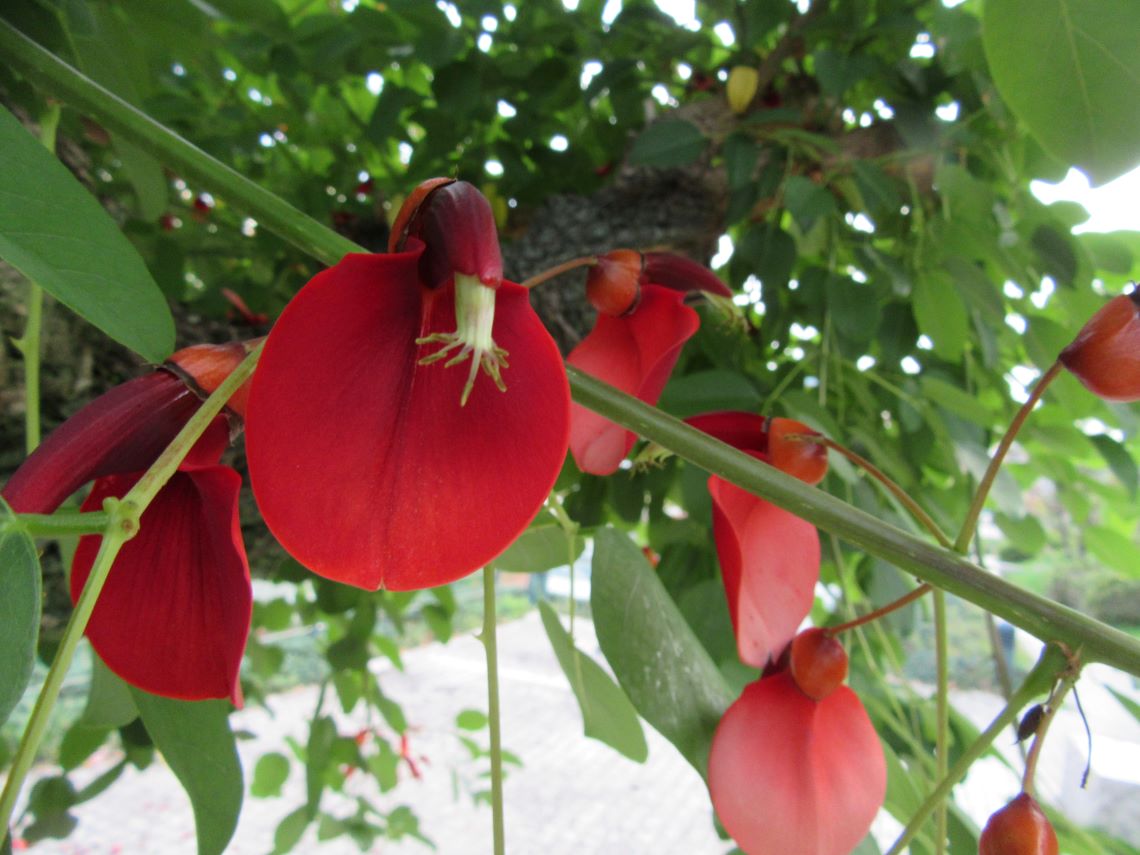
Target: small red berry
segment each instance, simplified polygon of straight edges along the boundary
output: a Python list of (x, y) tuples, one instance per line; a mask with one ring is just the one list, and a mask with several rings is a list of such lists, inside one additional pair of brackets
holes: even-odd
[(1112, 401), (1140, 401), (1140, 289), (1135, 288), (1128, 294), (1115, 297), (1094, 314), (1070, 344), (1061, 351), (1059, 360), (1082, 384), (1099, 397)]
[(597, 257), (596, 264), (590, 268), (587, 278), (586, 292), (589, 302), (600, 313), (614, 317), (623, 315), (635, 309), (640, 299), (640, 290), (645, 258), (636, 250), (618, 249)]
[(812, 430), (800, 422), (775, 416), (768, 421), (768, 454), (771, 464), (782, 471), (810, 484), (818, 484), (825, 477), (828, 467), (827, 448), (821, 444), (793, 437), (804, 434), (819, 436), (818, 432)]
[(792, 640), (789, 665), (793, 679), (800, 690), (815, 700), (822, 700), (832, 693), (845, 679), (848, 669), (848, 656), (840, 643), (820, 629), (814, 628), (800, 633)]
[(1048, 819), (1032, 796), (1022, 792), (1019, 796), (990, 817), (979, 839), (979, 855), (1058, 855), (1059, 847), (1056, 835)]

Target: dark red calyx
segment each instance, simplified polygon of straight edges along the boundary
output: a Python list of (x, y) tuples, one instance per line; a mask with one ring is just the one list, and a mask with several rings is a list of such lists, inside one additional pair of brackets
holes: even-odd
[(502, 261), (494, 215), (489, 202), (477, 188), (467, 182), (444, 179), (433, 179), (420, 185), (408, 198), (397, 216), (390, 244), (402, 250), (408, 238), (417, 238), (425, 244), (419, 267), (421, 281), (430, 288), (436, 288), (451, 282), (457, 274), (472, 278), (488, 287), (497, 288), (502, 280)]
[(1019, 796), (990, 817), (979, 838), (979, 855), (1058, 855), (1059, 848), (1057, 836), (1050, 822), (1034, 798), (1023, 791)]
[(635, 250), (619, 249), (597, 256), (596, 263), (589, 270), (586, 287), (587, 299), (598, 312), (614, 317), (621, 316), (635, 310), (640, 300), (644, 266), (644, 256)]
[(1059, 360), (1082, 384), (1099, 397), (1112, 401), (1140, 401), (1140, 289), (1135, 288), (1128, 294), (1115, 297), (1094, 314), (1074, 339), (1059, 355)]
[(768, 457), (771, 464), (782, 471), (810, 484), (818, 484), (826, 476), (828, 468), (828, 452), (824, 445), (800, 437), (804, 435), (817, 436), (821, 435), (800, 422), (784, 418), (775, 417), (768, 420)]
[(792, 676), (797, 686), (809, 697), (821, 701), (833, 692), (845, 680), (848, 669), (848, 657), (842, 645), (822, 629), (814, 628), (799, 633), (791, 642), (789, 666)]
[(672, 289), (685, 292), (699, 290), (725, 297), (732, 297), (732, 291), (707, 267), (680, 255), (666, 252), (649, 252), (644, 254), (646, 281)]

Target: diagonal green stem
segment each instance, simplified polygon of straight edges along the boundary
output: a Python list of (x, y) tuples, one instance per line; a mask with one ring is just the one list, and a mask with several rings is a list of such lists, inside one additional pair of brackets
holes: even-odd
[(1069, 667), (1069, 660), (1058, 646), (1050, 644), (1045, 647), (1037, 663), (997, 717), (959, 757), (954, 765), (914, 813), (903, 832), (885, 855), (899, 855), (915, 835), (938, 805), (944, 803), (951, 790), (965, 775), (973, 763), (987, 751), (1002, 731), (1012, 725), (1021, 709), (1034, 697), (1047, 693), (1055, 679)]
[(158, 491), (173, 475), (182, 460), (238, 387), (251, 375), (261, 350), (259, 345), (204, 402), (146, 473), (121, 500), (109, 499), (104, 506), (108, 519), (97, 555), (83, 590), (69, 620), (57, 652), (24, 732), (0, 799), (0, 829), (6, 830), (9, 826), (17, 798), (38, 750), (67, 672), (119, 550), (138, 531), (139, 519)]
[[(1140, 641), (1079, 613), (992, 576), (963, 557), (889, 525), (868, 514), (776, 470), (575, 369), (567, 367), (573, 395), (579, 403), (677, 454), (690, 462), (796, 514), (860, 548), (988, 610), (1039, 638), (1060, 640), (1081, 652), (1085, 661), (1102, 661), (1140, 676)], [(109, 129), (147, 148), (184, 175), (197, 177), (205, 188), (227, 197), (233, 205), (327, 264), (336, 262), (347, 252), (363, 250), (228, 168), (108, 92), (0, 20), (0, 53), (11, 67), (78, 106)]]
[[(948, 640), (945, 592), (935, 587), (933, 594), (937, 686), (936, 699), (936, 742), (935, 751), (936, 777), (941, 780), (947, 776), (949, 749), (949, 705)], [(940, 799), (935, 806), (935, 855), (944, 855), (946, 849), (948, 810), (946, 799)]]

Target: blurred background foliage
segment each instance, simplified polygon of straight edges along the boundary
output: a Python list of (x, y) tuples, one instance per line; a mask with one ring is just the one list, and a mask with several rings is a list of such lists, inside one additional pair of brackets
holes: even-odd
[[(520, 278), (584, 252), (627, 246), (672, 248), (711, 264), (737, 293), (735, 316), (708, 305), (660, 404), (678, 417), (716, 409), (743, 409), (802, 420), (874, 461), (951, 532), (956, 531), (993, 446), (1032, 384), (1092, 313), (1137, 274), (1140, 232), (1072, 233), (1088, 214), (1071, 201), (1045, 205), (1030, 190), (1031, 180), (1059, 181), (1078, 157), (1050, 139), (1043, 148), (995, 86), (983, 38), (982, 3), (899, 0), (696, 2), (694, 22), (679, 22), (649, 0), (428, 1), (424, 0), (7, 0), (1, 14), (27, 34), (210, 154), (370, 249), (381, 250), (402, 196), (424, 178), (449, 174), (474, 182), (493, 201), (510, 275)], [(1140, 632), (1136, 408), (1102, 402), (1064, 374), (1026, 426), (994, 491), (976, 549), (980, 562), (1023, 585), (1134, 632)], [(181, 344), (259, 335), (319, 265), (235, 209), (165, 168), (143, 148), (115, 139), (89, 117), (63, 109), (58, 153), (121, 223), (175, 308)], [(325, 681), (345, 710), (375, 704), (396, 734), (407, 724), (363, 665), (429, 633), (444, 639), (464, 624), (463, 585), (422, 594), (363, 593), (314, 578), (285, 557), (263, 532), (248, 499), (246, 525), (259, 595), (243, 684), (250, 703), (293, 679)], [(659, 467), (597, 478), (566, 468), (557, 488), (569, 516), (587, 530), (616, 525), (661, 556), (657, 575), (732, 684), (743, 685), (717, 574), (704, 472), (669, 459)], [(907, 733), (891, 744), (922, 788), (930, 733), (908, 717), (883, 728), (909, 690), (881, 680), (883, 672), (931, 678), (926, 611), (919, 605), (868, 632), (853, 651), (854, 680), (884, 733)], [(49, 427), (134, 368), (131, 359), (59, 314), (48, 339), (44, 411)], [(888, 601), (914, 585), (910, 578), (824, 534), (825, 566), (817, 622)], [(389, 788), (398, 756), (389, 746), (371, 761), (319, 716), (298, 756), (323, 771), (312, 787), (342, 786), (345, 765), (368, 769)], [(578, 273), (560, 277), (535, 296), (546, 322), (567, 349), (589, 326)], [(983, 616), (971, 609), (954, 622), (954, 681), (995, 686)], [(823, 488), (893, 524), (914, 528), (907, 514), (861, 472), (835, 458)], [(0, 61), (0, 99), (31, 125), (45, 111), (45, 98)], [(5, 406), (5, 467), (18, 464), (19, 409), (13, 396)], [(755, 92), (731, 107), (725, 89), (738, 65), (757, 70)], [(4, 332), (20, 334), (19, 280), (4, 276)], [(1105, 136), (1113, 169), (1136, 162), (1140, 147)], [(18, 389), (18, 359), (7, 353), (3, 389)], [(126, 720), (115, 725), (125, 746), (147, 741)], [(307, 665), (291, 663), (297, 634), (309, 640)], [(1049, 51), (1027, 33), (1011, 52)], [(534, 571), (565, 561), (529, 555)], [(343, 830), (370, 841), (366, 822)], [(1078, 836), (1071, 851), (1102, 851)], [(968, 852), (969, 828), (956, 838)]]

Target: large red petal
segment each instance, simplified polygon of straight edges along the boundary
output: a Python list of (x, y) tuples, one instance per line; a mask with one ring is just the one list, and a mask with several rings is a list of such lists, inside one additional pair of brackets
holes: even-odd
[(113, 388), (87, 405), (52, 432), (4, 486), (3, 495), (15, 511), (23, 513), (51, 513), (80, 486), (98, 477), (139, 471), (149, 467), (200, 405), (201, 401), (182, 381), (166, 371), (160, 370), (134, 379)]
[[(632, 313), (618, 317), (599, 314), (594, 328), (568, 356), (568, 363), (649, 404), (655, 404), (667, 382), (684, 344), (699, 328), (699, 317), (695, 311), (683, 303), (684, 293), (649, 284), (643, 287), (641, 301)], [(578, 404), (572, 404), (570, 449), (579, 468), (588, 473), (606, 475), (615, 471), (636, 440), (635, 434)]]
[[(126, 681), (154, 694), (181, 699), (230, 698), (240, 707), (239, 668), (250, 626), (252, 600), (249, 571), (238, 520), (239, 474), (226, 466), (208, 466), (175, 473), (141, 517), (139, 533), (122, 547), (99, 597), (87, 629), (89, 640), (107, 665)], [(72, 567), (71, 590), (73, 600), (77, 600), (88, 577), (102, 538), (88, 535), (80, 540)], [(122, 497), (141, 476), (139, 472), (128, 476), (114, 476), (97, 480), (82, 509), (97, 510), (108, 496)]]
[(456, 329), (451, 288), (428, 292), (419, 285), (416, 272), (419, 251), (387, 255), (351, 255), (310, 282), (288, 306), (269, 337), (254, 378), (247, 419), (247, 447), (252, 484), (264, 518), (276, 537), (301, 563), (323, 576), (364, 588), (414, 589), (444, 584), (476, 570), (504, 550), (536, 515), (560, 471), (568, 442), (569, 388), (556, 346), (529, 305), (527, 290), (505, 281), (497, 291), (493, 337), (509, 354), (502, 393), (486, 375), (478, 377), (466, 407), (459, 403), (470, 365), (416, 364), (439, 345), (416, 346), (416, 337)]
[(708, 781), (714, 807), (726, 830), (748, 855), (848, 855), (863, 839), (884, 800), (886, 785), (886, 768), (880, 742), (858, 697), (844, 685), (821, 701), (814, 701), (799, 691), (786, 671), (749, 685), (724, 715), (715, 733), (709, 758)]
[(714, 475), (707, 482), (713, 502), (713, 533), (741, 661), (760, 669), (790, 641), (811, 607), (820, 566), (820, 547), (817, 530), (804, 520)]

